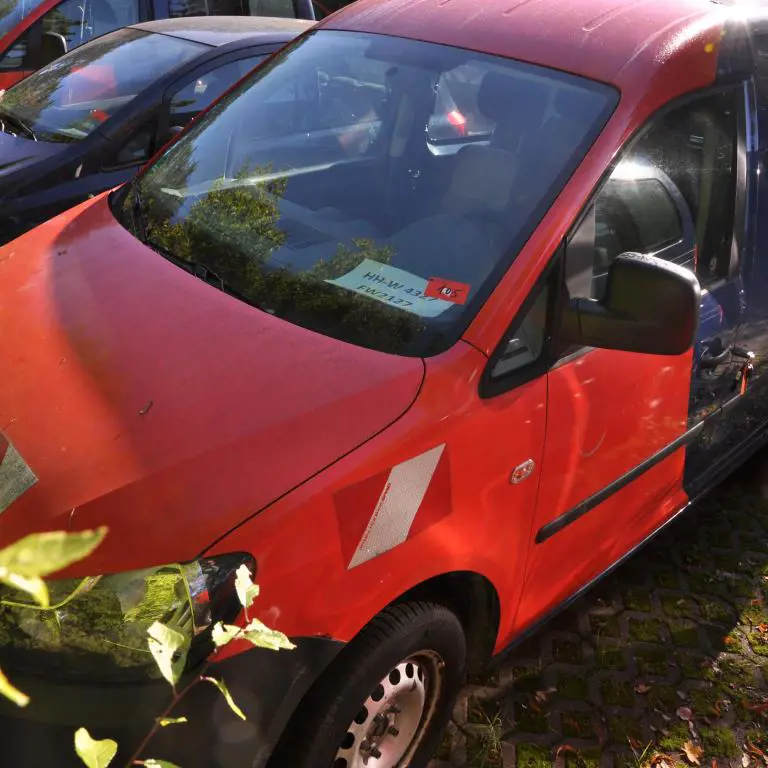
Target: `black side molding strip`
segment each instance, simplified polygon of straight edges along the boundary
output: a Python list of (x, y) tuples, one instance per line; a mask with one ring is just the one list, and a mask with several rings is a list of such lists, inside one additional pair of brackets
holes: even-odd
[(641, 475), (695, 439), (704, 426), (705, 422), (701, 421), (678, 438), (663, 448), (643, 462), (615, 480), (598, 492), (589, 497), (551, 522), (542, 527), (538, 532), (535, 539), (535, 544), (541, 544), (580, 518)]

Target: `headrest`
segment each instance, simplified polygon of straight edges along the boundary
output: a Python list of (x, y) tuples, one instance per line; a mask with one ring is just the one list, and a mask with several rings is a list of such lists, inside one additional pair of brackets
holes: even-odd
[(538, 82), (520, 77), (493, 72), (488, 72), (484, 77), (479, 87), (477, 103), (480, 111), (484, 116), (496, 122), (502, 122), (516, 112), (520, 111), (524, 114), (534, 112), (538, 113), (543, 111), (549, 98), (550, 89)]
[(450, 185), (441, 205), (443, 212), (460, 215), (491, 215), (501, 213), (511, 201), (518, 169), (518, 162), (514, 154), (499, 149), (474, 145), (468, 145), (457, 154), (457, 161)]

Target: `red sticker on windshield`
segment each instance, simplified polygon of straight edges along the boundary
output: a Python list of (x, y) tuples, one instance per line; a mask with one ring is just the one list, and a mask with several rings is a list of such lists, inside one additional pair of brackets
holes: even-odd
[(102, 122), (106, 121), (109, 117), (107, 113), (99, 109), (91, 110), (91, 116), (98, 121)]
[(429, 277), (424, 295), (431, 298), (437, 298), (457, 304), (465, 304), (471, 287), (467, 284), (435, 277)]

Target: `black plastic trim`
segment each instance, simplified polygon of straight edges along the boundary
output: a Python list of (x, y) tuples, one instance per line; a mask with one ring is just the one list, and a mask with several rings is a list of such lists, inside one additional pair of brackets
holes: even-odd
[(583, 516), (643, 474), (680, 449), (693, 441), (704, 427), (704, 422), (700, 422), (646, 460), (612, 482), (596, 493), (589, 497), (541, 528), (536, 535), (535, 544), (541, 544)]

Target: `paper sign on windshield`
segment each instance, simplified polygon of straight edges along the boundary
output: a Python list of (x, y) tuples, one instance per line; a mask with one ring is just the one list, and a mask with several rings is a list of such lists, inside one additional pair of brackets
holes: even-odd
[(424, 296), (427, 289), (427, 280), (400, 269), (365, 258), (356, 268), (342, 276), (326, 282), (333, 284), (423, 317), (429, 318), (438, 316), (452, 307), (452, 302), (434, 297)]

